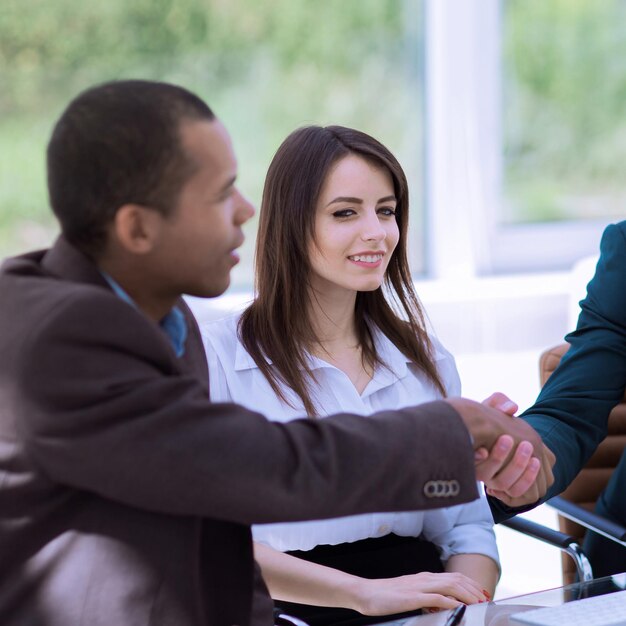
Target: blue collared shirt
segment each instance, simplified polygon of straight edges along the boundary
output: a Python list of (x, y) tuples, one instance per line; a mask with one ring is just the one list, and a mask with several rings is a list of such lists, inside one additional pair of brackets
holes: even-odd
[[(188, 332), (187, 324), (184, 315), (179, 307), (175, 306), (159, 323), (161, 327), (169, 339), (177, 357), (182, 357), (185, 352), (185, 344)], [(105, 272), (101, 272), (115, 293), (124, 301), (136, 308), (135, 302), (113, 278)]]

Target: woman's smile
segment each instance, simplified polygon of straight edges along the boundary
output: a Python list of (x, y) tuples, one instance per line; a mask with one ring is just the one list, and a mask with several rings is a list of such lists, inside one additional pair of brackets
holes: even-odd
[(370, 253), (361, 253), (353, 255), (348, 256), (348, 260), (357, 265), (368, 269), (377, 268), (381, 265), (383, 260), (384, 254), (383, 252), (374, 252)]

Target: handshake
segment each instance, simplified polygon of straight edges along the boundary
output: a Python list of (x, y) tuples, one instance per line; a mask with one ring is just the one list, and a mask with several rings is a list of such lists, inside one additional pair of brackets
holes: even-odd
[(500, 500), (510, 507), (518, 507), (533, 503), (542, 498), (554, 481), (552, 470), (556, 457), (545, 445), (535, 430), (523, 420), (513, 416), (519, 407), (502, 393), (495, 393), (481, 403), (462, 398), (451, 398), (446, 400), (461, 416), (473, 439), (474, 443), (477, 479), (484, 482), (488, 494)]

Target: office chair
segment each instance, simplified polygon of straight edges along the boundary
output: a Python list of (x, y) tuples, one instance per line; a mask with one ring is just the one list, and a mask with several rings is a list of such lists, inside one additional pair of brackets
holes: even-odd
[(593, 580), (593, 572), (590, 564), (580, 545), (578, 538), (566, 533), (549, 528), (531, 520), (517, 516), (503, 522), (501, 522), (502, 525), (533, 538), (544, 542), (561, 550), (564, 563), (567, 556), (568, 566), (575, 574), (575, 579), (581, 581), (589, 581)]
[[(560, 495), (549, 500), (547, 504), (557, 510), (560, 531), (575, 538), (578, 544), (582, 542), (587, 529), (600, 534), (626, 547), (626, 528), (593, 512), (597, 498), (606, 485), (626, 446), (626, 398), (614, 408), (609, 417), (608, 435), (568, 488)], [(559, 364), (562, 357), (569, 348), (569, 344), (564, 343), (543, 352), (540, 358), (540, 380), (542, 387)], [(568, 584), (575, 581), (577, 571), (574, 563), (563, 555), (563, 583)]]

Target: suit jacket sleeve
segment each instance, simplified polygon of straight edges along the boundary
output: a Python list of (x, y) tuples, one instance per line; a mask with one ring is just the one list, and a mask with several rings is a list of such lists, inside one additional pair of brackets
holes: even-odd
[[(545, 498), (557, 495), (568, 486), (607, 434), (608, 414), (623, 397), (626, 380), (626, 222), (607, 227), (601, 241), (601, 255), (593, 278), (587, 288), (587, 296), (581, 303), (581, 311), (576, 330), (564, 338), (572, 345), (558, 367), (545, 384), (535, 404), (521, 415), (540, 434), (545, 444), (554, 452), (556, 459), (554, 470), (555, 481)], [(502, 519), (525, 509), (513, 510), (492, 499), (493, 516)]]
[[(232, 404), (210, 404), (207, 392), (194, 375), (179, 371), (161, 331), (130, 306), (101, 288), (85, 296), (79, 291), (52, 306), (40, 328), (35, 328), (24, 346), (21, 362), (29, 367), (20, 377), (21, 413), (18, 417), (30, 456), (52, 480), (139, 508), (174, 514), (203, 516), (249, 524), (337, 516), (377, 510), (406, 510), (456, 504), (476, 498), (472, 447), (460, 417), (446, 403), (438, 402), (411, 409), (375, 415), (367, 420), (350, 414), (319, 421), (304, 419), (285, 424), (269, 422), (262, 416)], [(458, 480), (461, 492), (453, 498), (427, 498), (423, 489), (428, 480)]]

